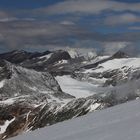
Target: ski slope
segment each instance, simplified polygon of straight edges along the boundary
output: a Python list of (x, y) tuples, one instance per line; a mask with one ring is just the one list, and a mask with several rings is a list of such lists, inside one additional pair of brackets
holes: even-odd
[(10, 140), (32, 140), (30, 139), (37, 140), (140, 140), (140, 100), (136, 100), (125, 104), (120, 105), (100, 111), (95, 112), (82, 117), (59, 123), (55, 125), (51, 126), (29, 133), (24, 134), (20, 136), (16, 137)]

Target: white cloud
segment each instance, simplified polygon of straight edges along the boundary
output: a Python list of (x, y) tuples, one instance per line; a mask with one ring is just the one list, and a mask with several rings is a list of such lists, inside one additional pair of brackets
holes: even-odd
[(65, 25), (74, 25), (75, 23), (71, 21), (63, 21), (61, 22), (60, 23), (60, 24)]
[(130, 42), (104, 42), (102, 45), (102, 46), (104, 49), (104, 53), (107, 54), (111, 55), (116, 52), (120, 50), (121, 49), (122, 49), (131, 44)]
[(137, 16), (133, 14), (128, 13), (124, 14), (111, 16), (106, 18), (104, 22), (105, 22), (105, 24), (109, 25), (113, 25), (124, 24), (131, 23), (140, 22), (140, 16)]
[(104, 11), (105, 10), (119, 11), (127, 11), (127, 10), (135, 12), (140, 12), (140, 3), (131, 3), (120, 2), (108, 0), (66, 0), (66, 1), (55, 4), (50, 6), (46, 8), (39, 9), (38, 11), (40, 11), (44, 12), (48, 14), (58, 14), (75, 13), (96, 14)]
[(2, 11), (0, 11), (0, 22), (6, 22), (15, 21), (19, 19), (15, 17), (9, 12), (3, 11)]
[(9, 17), (7, 18), (2, 18), (1, 17), (0, 22), (7, 22), (19, 20), (18, 19), (13, 17)]
[(131, 30), (140, 30), (140, 26), (132, 26), (128, 28)]

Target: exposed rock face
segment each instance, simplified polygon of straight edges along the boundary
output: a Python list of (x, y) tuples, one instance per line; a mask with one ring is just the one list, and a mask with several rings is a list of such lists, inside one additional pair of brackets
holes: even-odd
[[(2, 130), (2, 126), (6, 125), (6, 122), (9, 121), (9, 126), (8, 124), (7, 129), (11, 130), (12, 127), (12, 132), (6, 132), (9, 130), (4, 130), (3, 134), (1, 134), (4, 138), (15, 135), (19, 133), (20, 130), (21, 133), (24, 126), (25, 128), (25, 123), (27, 120), (25, 119), (30, 111), (34, 110), (37, 106), (41, 106), (42, 104), (46, 104), (50, 107), (47, 109), (49, 109), (53, 106), (59, 107), (60, 106), (65, 104), (66, 100), (70, 100), (74, 98), (74, 97), (68, 94), (62, 92), (62, 91), (56, 80), (47, 72), (38, 72), (34, 70), (29, 70), (20, 66), (16, 66), (10, 63), (5, 61), (1, 61), (0, 67), (1, 77), (0, 98), (1, 99), (0, 104), (1, 111), (0, 120), (2, 124), (1, 128)], [(34, 117), (36, 117), (35, 114), (39, 113), (39, 111), (35, 111)], [(11, 122), (10, 122), (13, 118), (15, 119)], [(17, 131), (16, 129), (18, 126), (19, 131), (18, 129)], [(12, 126), (13, 122), (15, 125), (13, 125)], [(17, 124), (17, 127), (14, 126)], [(20, 129), (19, 126), (22, 128)]]
[[(88, 60), (86, 60), (82, 57), (71, 58), (67, 51), (59, 51), (51, 52), (47, 51), (43, 53), (30, 53), (23, 51), (14, 51), (4, 54), (0, 55), (1, 60), (0, 61), (0, 139), (6, 139), (17, 135), (27, 131), (31, 131), (45, 126), (54, 124), (58, 122), (80, 116), (96, 110), (102, 109), (126, 102), (130, 100), (136, 99), (140, 97), (140, 58), (128, 58), (125, 53), (119, 52), (110, 57), (89, 64)], [(73, 78), (77, 79), (81, 81), (87, 81), (97, 87), (102, 88), (101, 92), (85, 98), (77, 98), (62, 91), (61, 87), (55, 79), (54, 76), (60, 75), (61, 76), (68, 74)]]
[(7, 62), (3, 62), (5, 65), (4, 64), (1, 68), (1, 80), (3, 80), (5, 81), (3, 87), (0, 88), (1, 93), (1, 97), (12, 97), (26, 95), (31, 95), (36, 96), (40, 94), (44, 95), (46, 92), (48, 96), (48, 92), (49, 93), (53, 95), (57, 94), (58, 92), (62, 92), (60, 87), (55, 79), (47, 72), (38, 72), (34, 70), (29, 70), (25, 68), (18, 66), (12, 65), (11, 63)]
[[(7, 128), (3, 134), (1, 134), (1, 139), (9, 138), (10, 137), (15, 136), (22, 133), (27, 131), (31, 131), (45, 126), (54, 124), (58, 122), (73, 118), (84, 115), (92, 111), (98, 110), (113, 106), (118, 104), (123, 103), (136, 98), (137, 96), (131, 96), (128, 98), (122, 98), (120, 99), (116, 97), (116, 94), (108, 94), (104, 97), (103, 95), (95, 95), (90, 97), (84, 98), (75, 99), (70, 101), (66, 104), (65, 105), (61, 105), (57, 103), (45, 103), (38, 106), (33, 105), (28, 103), (29, 102), (18, 102), (11, 105), (7, 105), (0, 107), (2, 108), (0, 113), (1, 113), (0, 117), (3, 122), (7, 121), (8, 120), (12, 122), (7, 126)], [(1, 115), (4, 114), (4, 116)]]
[(15, 64), (17, 64), (23, 67), (29, 68), (30, 69), (34, 69), (38, 71), (44, 71), (55, 72), (55, 69), (58, 69), (58, 67), (62, 67), (63, 65), (65, 66), (71, 59), (71, 58), (68, 52), (61, 50), (56, 51), (52, 52), (48, 51), (41, 53), (36, 52), (34, 53), (24, 51), (20, 51), (16, 50), (14, 51), (2, 54), (0, 54), (0, 59), (3, 59)]
[(48, 51), (41, 53), (35, 52), (35, 53), (23, 51), (24, 50), (14, 50), (14, 51), (2, 54), (0, 54), (0, 58), (3, 59), (4, 59), (12, 63), (18, 64), (26, 60), (31, 59), (38, 57), (40, 57), (44, 55), (46, 55), (52, 52)]
[(37, 57), (32, 59), (30, 59), (21, 63), (22, 66), (28, 68), (32, 68), (39, 71), (47, 71), (45, 70), (49, 71), (51, 68), (55, 67), (55, 65), (60, 63), (62, 61), (68, 62), (66, 61), (71, 59), (71, 58), (69, 54), (65, 51), (60, 50), (58, 51), (52, 52), (52, 53), (45, 55), (41, 57)]
[(128, 55), (125, 53), (121, 51), (119, 51), (115, 53), (112, 57), (113, 58), (128, 58)]

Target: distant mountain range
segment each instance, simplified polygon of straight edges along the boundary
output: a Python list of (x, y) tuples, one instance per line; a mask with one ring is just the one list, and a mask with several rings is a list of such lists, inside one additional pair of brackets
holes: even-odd
[(140, 96), (140, 58), (129, 57), (127, 54), (121, 51), (116, 52), (113, 56), (100, 56), (94, 53), (95, 52), (89, 53), (89, 57), (76, 55), (76, 52), (70, 52), (62, 50), (52, 51), (48, 51), (41, 53), (15, 50), (11, 52), (0, 54), (0, 139), (3, 140), (15, 136), (24, 132), (31, 131), (43, 127), (54, 124), (58, 122), (73, 118), (87, 114), (87, 113), (106, 108), (122, 103), (132, 100), (138, 99)]

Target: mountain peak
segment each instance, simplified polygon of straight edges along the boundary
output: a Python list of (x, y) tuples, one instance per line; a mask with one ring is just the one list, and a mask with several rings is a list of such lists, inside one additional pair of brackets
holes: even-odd
[(115, 53), (112, 57), (113, 58), (128, 58), (129, 56), (124, 52), (120, 50), (119, 51)]
[(26, 51), (22, 50), (20, 50), (16, 49), (18, 50), (14, 50), (10, 53), (26, 53)]

